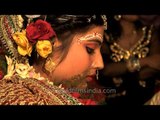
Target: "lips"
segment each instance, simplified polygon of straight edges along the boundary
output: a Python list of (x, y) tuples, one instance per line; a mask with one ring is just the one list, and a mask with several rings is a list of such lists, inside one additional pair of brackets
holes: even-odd
[(90, 82), (96, 79), (96, 76), (94, 75), (88, 75), (86, 78), (88, 83), (89, 82)]

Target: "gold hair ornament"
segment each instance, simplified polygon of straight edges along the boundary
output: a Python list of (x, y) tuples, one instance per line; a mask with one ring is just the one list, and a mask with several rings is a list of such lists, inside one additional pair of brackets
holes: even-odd
[(115, 20), (119, 21), (122, 17), (121, 15), (116, 15), (114, 16)]
[(107, 19), (106, 15), (101, 15), (102, 18), (104, 23), (104, 29), (107, 30)]
[(35, 18), (37, 18), (41, 16), (42, 15), (25, 15), (28, 19), (28, 24)]

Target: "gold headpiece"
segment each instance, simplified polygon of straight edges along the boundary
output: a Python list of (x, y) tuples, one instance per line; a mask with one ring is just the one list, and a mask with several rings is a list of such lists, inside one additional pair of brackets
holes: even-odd
[(120, 15), (115, 15), (114, 18), (114, 19), (118, 21), (123, 17)]
[[(104, 25), (104, 29), (107, 30), (107, 19), (106, 15), (101, 15), (102, 20), (103, 18)], [(96, 15), (91, 16), (93, 17), (88, 18), (88, 21), (90, 24), (91, 20), (92, 19), (96, 19)]]
[(104, 25), (105, 30), (107, 30), (107, 19), (106, 15), (101, 15), (102, 19), (103, 19)]

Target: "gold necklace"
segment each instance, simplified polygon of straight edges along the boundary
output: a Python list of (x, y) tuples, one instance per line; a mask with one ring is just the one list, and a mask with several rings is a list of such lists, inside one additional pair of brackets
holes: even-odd
[(115, 42), (112, 42), (114, 43), (110, 45), (110, 48), (112, 52), (111, 58), (114, 62), (118, 62), (122, 60), (122, 59), (127, 60), (132, 56), (137, 56), (138, 58), (142, 58), (146, 57), (147, 53), (148, 55), (149, 49), (147, 46), (150, 42), (152, 30), (152, 26), (149, 30), (147, 35), (147, 39), (145, 39), (146, 32), (146, 28), (148, 27), (144, 27), (142, 28), (143, 34), (140, 40), (132, 47), (128, 50), (123, 49), (122, 47)]

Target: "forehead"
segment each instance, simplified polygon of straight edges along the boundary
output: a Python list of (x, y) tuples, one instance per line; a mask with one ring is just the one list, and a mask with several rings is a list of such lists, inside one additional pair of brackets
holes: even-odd
[(97, 38), (102, 42), (103, 41), (104, 27), (102, 26), (97, 26), (92, 28), (91, 28), (86, 32), (82, 34), (77, 34), (75, 37), (81, 40), (86, 40), (93, 39), (97, 39)]

